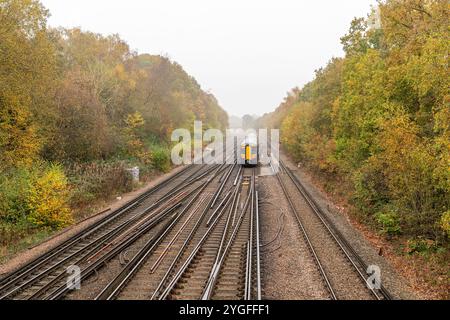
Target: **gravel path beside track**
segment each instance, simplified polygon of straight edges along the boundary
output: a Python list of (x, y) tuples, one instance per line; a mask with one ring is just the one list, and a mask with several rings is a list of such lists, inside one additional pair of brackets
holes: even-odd
[(272, 176), (260, 178), (261, 199), (265, 199), (261, 203), (261, 222), (262, 244), (263, 277), (264, 299), (287, 300), (296, 300), (329, 299), (329, 296), (299, 229), (276, 178)]

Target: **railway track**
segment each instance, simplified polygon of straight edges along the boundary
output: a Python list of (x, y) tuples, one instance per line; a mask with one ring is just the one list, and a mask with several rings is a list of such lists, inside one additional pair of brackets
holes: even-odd
[[(206, 189), (223, 169), (217, 166), (207, 166), (206, 170), (198, 175), (195, 180), (199, 182), (198, 185), (194, 185), (189, 181), (177, 191), (185, 195), (182, 200), (177, 200), (174, 205), (180, 205), (179, 211), (168, 219), (165, 222), (161, 227), (153, 229), (149, 235), (144, 236), (139, 232), (133, 235), (140, 239), (139, 243), (127, 249), (126, 251), (119, 247), (117, 252), (125, 253), (127, 258), (123, 262), (117, 254), (111, 262), (112, 265), (116, 264), (116, 268), (109, 266), (104, 272), (100, 273), (104, 278), (105, 274), (109, 284), (100, 292), (98, 291), (101, 281), (93, 286), (84, 289), (84, 295), (81, 290), (81, 298), (76, 290), (72, 295), (67, 288), (61, 288), (60, 292), (56, 295), (52, 296), (52, 299), (58, 299), (65, 297), (68, 299), (85, 299), (87, 294), (89, 294), (89, 299), (103, 299), (105, 295), (110, 299), (120, 292), (123, 286), (125, 286), (129, 280), (133, 278), (147, 259), (171, 231), (183, 221), (191, 210), (198, 210), (196, 204)], [(89, 269), (82, 274), (88, 279), (93, 270)], [(134, 290), (133, 293), (140, 292)]]
[(217, 170), (207, 181), (192, 200), (192, 204), (197, 200), (197, 205), (193, 206), (192, 210), (185, 210), (178, 221), (166, 228), (155, 243), (142, 249), (139, 256), (135, 256), (115, 278), (107, 284), (105, 288), (97, 295), (95, 299), (100, 300), (125, 299), (131, 299), (136, 298), (149, 299), (155, 284), (169, 266), (170, 263), (175, 264), (181, 257), (185, 248), (193, 237), (197, 236), (196, 228), (200, 223), (206, 209), (206, 201), (212, 202), (208, 199), (212, 196), (211, 188), (214, 188), (212, 182), (217, 180), (220, 170)]
[[(96, 297), (97, 300), (132, 299), (241, 299), (254, 297), (249, 292), (260, 277), (255, 277), (256, 280), (250, 283), (251, 276), (260, 270), (254, 268), (259, 261), (259, 254), (250, 268), (247, 262), (252, 260), (248, 254), (249, 237), (253, 236), (259, 241), (255, 232), (250, 232), (250, 213), (256, 212), (256, 178), (254, 172), (248, 178), (240, 166), (228, 165), (216, 172), (205, 189), (201, 190), (197, 203), (192, 209), (184, 214), (183, 218), (164, 229), (157, 240), (146, 244), (111, 282), (110, 281)], [(246, 194), (246, 202), (241, 204), (241, 194)], [(251, 246), (256, 246), (256, 242), (251, 241)], [(249, 282), (249, 290), (245, 289)], [(239, 275), (245, 274), (244, 279)], [(257, 215), (253, 214), (255, 220)]]
[[(247, 176), (245, 169), (240, 178), (240, 183), (236, 184), (223, 200), (224, 205), (220, 210), (216, 210), (206, 222), (207, 230), (197, 245), (191, 252), (188, 259), (184, 262), (160, 295), (155, 294), (153, 298), (164, 299), (241, 300), (260, 299), (259, 250), (254, 260), (253, 249), (259, 246), (259, 237), (253, 228), (256, 218), (257, 206), (256, 179), (255, 170), (251, 170), (251, 174)], [(256, 281), (251, 280), (256, 274)], [(258, 241), (254, 241), (256, 237)]]
[(42, 299), (56, 287), (62, 287), (65, 282), (67, 268), (74, 265), (95, 264), (99, 267), (114, 254), (137, 240), (137, 236), (133, 237), (133, 233), (141, 232), (143, 233), (158, 227), (164, 219), (170, 216), (179, 208), (178, 204), (189, 194), (185, 189), (189, 183), (193, 187), (206, 171), (210, 169), (191, 166), (182, 170), (127, 204), (123, 207), (97, 222), (89, 227), (23, 267), (0, 280), (0, 299)]
[[(136, 300), (166, 300), (261, 300), (261, 274), (258, 182), (255, 168), (245, 168), (235, 164), (191, 166), (185, 168), (135, 199), (21, 268), (0, 280), (0, 299), (35, 300), (81, 299), (111, 300), (115, 299)], [(293, 172), (281, 162), (281, 173), (277, 173), (277, 178), (331, 299), (391, 299), (389, 292), (383, 287), (372, 289), (367, 286), (367, 265), (323, 212)], [(75, 290), (67, 284), (67, 269), (74, 266), (80, 269), (81, 290)], [(354, 292), (348, 290), (348, 282), (355, 288)]]
[[(300, 230), (323, 281), (325, 287), (329, 294), (329, 298), (333, 300), (344, 299), (365, 299), (388, 300), (392, 299), (390, 293), (382, 286), (378, 289), (373, 287), (369, 287), (367, 281), (369, 277), (367, 270), (368, 266), (327, 216), (295, 175), (284, 163), (280, 161), (280, 172), (276, 174), (278, 181), (289, 204), (291, 211), (294, 215)], [(309, 210), (299, 210), (306, 206)]]

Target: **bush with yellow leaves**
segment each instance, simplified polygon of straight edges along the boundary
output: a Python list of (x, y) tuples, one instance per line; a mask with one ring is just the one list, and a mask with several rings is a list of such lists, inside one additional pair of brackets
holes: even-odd
[(61, 167), (57, 165), (51, 165), (42, 172), (30, 186), (26, 202), (27, 202), (28, 212), (27, 218), (29, 222), (38, 227), (49, 227), (53, 229), (61, 229), (73, 223), (71, 211), (68, 204), (69, 196), (68, 182)]

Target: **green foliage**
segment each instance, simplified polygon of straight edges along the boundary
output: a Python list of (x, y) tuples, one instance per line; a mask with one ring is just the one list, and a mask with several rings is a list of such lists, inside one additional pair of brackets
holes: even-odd
[(55, 232), (47, 228), (42, 228), (38, 230), (27, 222), (21, 222), (14, 224), (0, 222), (0, 263), (3, 262), (3, 259), (18, 252), (22, 251), (47, 239)]
[(450, 239), (450, 210), (449, 210), (442, 215), (440, 223), (443, 230)]
[(448, 87), (450, 74), (448, 66), (449, 38), (449, 9), (447, 1), (387, 0), (380, 3), (381, 29), (372, 29), (366, 19), (355, 19), (352, 23), (349, 33), (341, 39), (346, 54), (345, 58), (332, 60), (327, 67), (318, 71), (314, 80), (301, 89), (294, 89), (274, 113), (263, 117), (261, 125), (281, 127), (282, 141), (289, 153), (315, 170), (335, 180), (352, 183), (351, 198), (365, 221), (378, 226), (383, 233), (390, 235), (401, 233), (409, 237), (445, 241), (448, 233), (448, 212), (450, 205), (450, 115)]
[(198, 83), (177, 64), (164, 57), (148, 55), (136, 55), (130, 51), (127, 44), (116, 35), (107, 37), (77, 29), (62, 30), (54, 36), (58, 39), (59, 46), (61, 75), (56, 87), (55, 125), (52, 129), (53, 136), (44, 146), (44, 156), (48, 159), (62, 161), (85, 162), (111, 158), (119, 154), (125, 154), (139, 159), (146, 164), (150, 163), (150, 151), (144, 148), (143, 142), (147, 136), (155, 136), (167, 143), (174, 128), (190, 128), (195, 119), (204, 121), (206, 127), (226, 128), (227, 116), (213, 96), (202, 91)]
[(145, 121), (142, 116), (139, 112), (135, 112), (135, 113), (128, 115), (126, 119), (126, 124), (125, 133), (127, 141), (127, 147), (129, 155), (136, 157), (142, 161), (147, 162), (149, 161), (149, 153), (144, 147), (144, 145), (141, 139), (142, 133), (142, 129), (145, 125)]
[(170, 169), (171, 165), (170, 152), (168, 149), (164, 148), (157, 148), (159, 149), (154, 149), (152, 152), (152, 165), (158, 170), (162, 172), (168, 172)]
[(126, 170), (127, 166), (123, 161), (113, 162), (98, 162), (75, 164), (69, 165), (66, 171), (72, 190), (70, 200), (71, 206), (75, 208), (84, 208), (89, 205), (92, 201), (102, 199), (106, 200), (119, 193), (131, 191), (132, 187), (132, 183), (130, 175)]
[(29, 166), (38, 156), (41, 146), (41, 141), (46, 135), (47, 122), (42, 121), (42, 115), (47, 112), (53, 102), (46, 97), (51, 94), (54, 85), (55, 71), (54, 48), (52, 44), (51, 36), (46, 29), (46, 20), (48, 14), (39, 1), (29, 0), (0, 0), (0, 7), (0, 144), (0, 172), (12, 167)]
[(398, 216), (397, 214), (393, 212), (389, 212), (383, 213), (379, 212), (381, 213), (376, 214), (376, 221), (380, 224), (382, 233), (390, 236), (397, 235), (401, 232), (401, 229)]
[[(156, 169), (166, 172), (170, 167), (168, 151), (163, 148), (153, 148), (145, 143), (149, 137), (156, 137), (159, 145), (168, 145), (172, 130), (176, 128), (191, 128), (195, 119), (203, 121), (205, 127), (226, 128), (228, 117), (213, 95), (203, 91), (195, 79), (186, 73), (180, 65), (165, 57), (145, 54), (140, 55), (130, 50), (128, 44), (117, 35), (106, 36), (77, 29), (51, 29), (47, 27), (48, 12), (38, 0), (0, 0), (0, 221), (8, 238), (13, 239), (12, 233), (25, 234), (31, 229), (57, 229), (72, 223), (69, 205), (77, 209), (96, 199), (109, 197), (115, 193), (129, 190), (131, 185), (123, 159), (128, 160), (130, 165), (139, 165), (144, 173)], [(45, 163), (63, 163), (69, 177), (68, 182), (60, 166), (50, 166)]]
[(13, 169), (4, 174), (0, 175), (0, 221), (5, 222), (3, 223), (17, 224), (21, 222), (26, 221), (26, 217), (28, 213), (27, 198), (31, 181), (34, 179), (34, 174), (27, 169)]
[(68, 204), (69, 196), (68, 182), (60, 166), (52, 165), (39, 164), (30, 170), (25, 168), (12, 170), (0, 176), (0, 222), (33, 227), (46, 227), (57, 230), (68, 225), (72, 222), (71, 211)]
[(431, 240), (422, 238), (418, 238), (414, 239), (411, 239), (407, 241), (406, 250), (408, 254), (414, 254), (418, 253), (424, 255), (429, 254), (427, 253), (435, 252), (439, 250), (439, 248), (435, 242)]

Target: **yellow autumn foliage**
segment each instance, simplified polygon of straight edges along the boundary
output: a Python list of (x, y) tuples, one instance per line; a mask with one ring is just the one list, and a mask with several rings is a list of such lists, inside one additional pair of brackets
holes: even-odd
[[(339, 188), (357, 208), (359, 216), (366, 222), (379, 227), (385, 234), (427, 239), (443, 245), (448, 243), (442, 232), (449, 232), (450, 182), (450, 99), (449, 89), (450, 77), (448, 59), (450, 30), (448, 24), (450, 13), (448, 1), (440, 0), (427, 1), (417, 0), (385, 0), (378, 3), (379, 13), (372, 12), (372, 17), (380, 17), (378, 28), (364, 18), (354, 18), (348, 33), (341, 40), (345, 53), (344, 58), (331, 60), (326, 67), (318, 70), (314, 80), (302, 87), (293, 90), (274, 113), (265, 116), (259, 123), (271, 127), (281, 125), (281, 136), (283, 145), (293, 158), (331, 181), (339, 184)], [(347, 188), (341, 190), (342, 181)]]
[(441, 225), (442, 229), (446, 232), (447, 235), (450, 239), (450, 210), (446, 212), (445, 212), (442, 217), (441, 220)]
[[(41, 0), (0, 0), (0, 233), (3, 226), (12, 230), (17, 242), (31, 232), (46, 228), (58, 229), (72, 223), (71, 208), (76, 212), (82, 211), (93, 201), (107, 199), (114, 193), (122, 192), (130, 188), (126, 167), (138, 165), (142, 170), (143, 176), (154, 169), (165, 171), (170, 168), (169, 150), (170, 134), (173, 128), (188, 127), (197, 119), (204, 121), (205, 127), (226, 128), (228, 116), (213, 95), (202, 90), (197, 81), (178, 64), (163, 56), (143, 54), (131, 51), (127, 43), (117, 35), (107, 36), (79, 29), (48, 28), (47, 21), (50, 13)], [(68, 181), (60, 167), (48, 165), (55, 162), (63, 164)], [(6, 245), (15, 244), (5, 240)], [(78, 166), (85, 169), (75, 170)]]
[(53, 229), (60, 229), (69, 225), (74, 222), (68, 204), (69, 194), (68, 183), (66, 178), (60, 167), (53, 165), (43, 172), (44, 173), (36, 179), (30, 187), (27, 199), (26, 201), (29, 212), (28, 217), (28, 221), (34, 225), (40, 227), (49, 227)]

